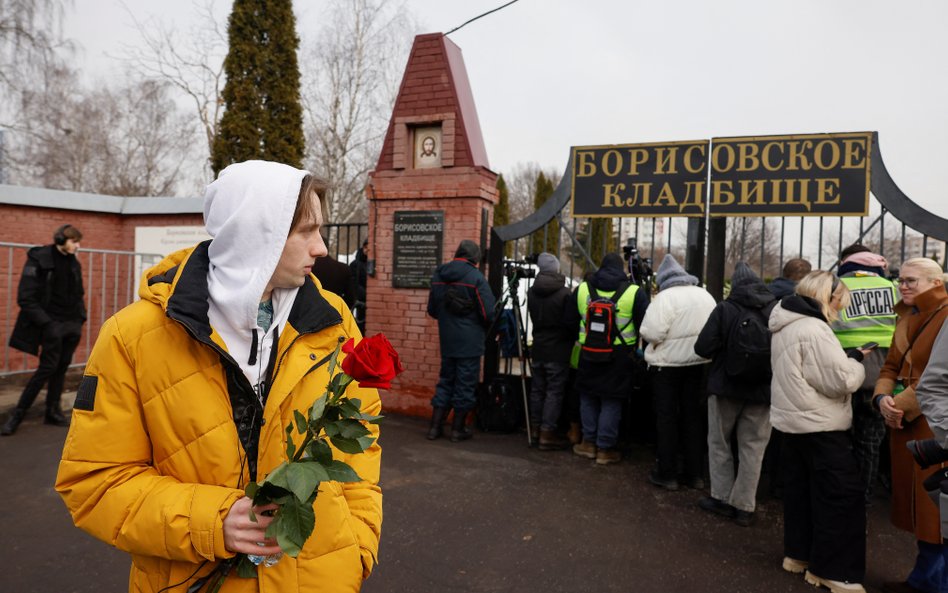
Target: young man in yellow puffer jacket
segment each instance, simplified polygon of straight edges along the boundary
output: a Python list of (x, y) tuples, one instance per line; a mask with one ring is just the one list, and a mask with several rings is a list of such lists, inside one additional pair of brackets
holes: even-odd
[[(327, 255), (319, 231), (324, 183), (306, 172), (276, 163), (253, 161), (228, 166), (206, 190), (204, 219), (212, 240), (173, 254), (146, 273), (140, 288), (141, 300), (120, 311), (103, 326), (87, 366), (76, 401), (56, 485), (78, 527), (132, 555), (130, 592), (183, 591), (237, 553), (268, 555), (281, 551), (264, 533), (271, 519), (258, 513), (256, 523), (249, 518), (252, 503), (242, 490), (250, 480), (261, 480), (286, 458), (284, 428), (292, 422), (294, 410), (305, 410), (325, 389), (330, 377), (325, 362), (341, 338), (360, 337), (354, 319), (340, 298), (323, 290), (310, 272), (315, 258)], [(221, 592), (256, 591), (356, 592), (375, 564), (382, 514), (379, 479), (380, 449), (376, 441), (364, 454), (336, 457), (348, 462), (364, 481), (351, 483), (322, 482), (315, 504), (316, 528), (297, 558), (285, 557), (273, 566), (259, 567), (255, 579), (240, 578), (233, 572), (224, 582)], [(350, 385), (348, 395), (361, 399), (364, 413), (380, 413), (378, 391)]]

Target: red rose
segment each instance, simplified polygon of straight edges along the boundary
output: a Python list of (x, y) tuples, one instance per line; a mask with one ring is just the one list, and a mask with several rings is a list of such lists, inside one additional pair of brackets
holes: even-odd
[(354, 339), (350, 339), (342, 346), (342, 350), (346, 355), (341, 364), (342, 370), (356, 381), (362, 387), (370, 387), (388, 389), (393, 378), (404, 370), (401, 364), (397, 353), (383, 334), (378, 334), (363, 339), (354, 346)]

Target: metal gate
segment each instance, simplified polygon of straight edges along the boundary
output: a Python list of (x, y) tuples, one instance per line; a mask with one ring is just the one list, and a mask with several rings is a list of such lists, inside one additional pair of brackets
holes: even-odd
[[(682, 263), (688, 260), (689, 272), (707, 280), (709, 287), (722, 275), (726, 277), (737, 261), (746, 261), (765, 279), (778, 276), (785, 261), (797, 257), (808, 258), (816, 269), (835, 268), (837, 255), (846, 245), (859, 241), (886, 257), (894, 269), (910, 257), (932, 257), (946, 269), (946, 242), (948, 238), (948, 221), (921, 208), (900, 190), (889, 174), (882, 159), (877, 136), (873, 135), (871, 158), (871, 199), (869, 216), (861, 217), (728, 217), (712, 218), (708, 229), (701, 229), (701, 219), (672, 217), (599, 219), (573, 218), (569, 213), (572, 182), (572, 161), (568, 164), (562, 179), (550, 199), (539, 209), (523, 220), (493, 229), (491, 240), (491, 286), (498, 290), (503, 267), (503, 246), (513, 242), (513, 260), (529, 256), (532, 239), (540, 235), (547, 244), (552, 220), (560, 229), (554, 233), (559, 254), (570, 263), (565, 275), (578, 279), (586, 269), (595, 269), (602, 254), (611, 251), (620, 252), (634, 238), (639, 256), (657, 263), (667, 253), (673, 253)], [(709, 262), (720, 257), (726, 268), (716, 273), (704, 267), (705, 254)], [(713, 244), (704, 250), (705, 238), (712, 239), (715, 232), (724, 233), (723, 250)], [(700, 258), (689, 252), (701, 249)]]
[[(83, 335), (74, 355), (72, 367), (84, 366), (101, 325), (114, 313), (135, 300), (137, 293), (137, 286), (143, 272), (161, 259), (161, 255), (124, 251), (93, 249), (81, 249), (77, 255), (82, 267), (86, 306), (88, 318), (83, 327)], [(3, 353), (0, 365), (0, 377), (33, 372), (37, 366), (37, 358), (10, 348), (7, 343), (19, 310), (16, 304), (17, 289), (28, 249), (35, 245), (0, 242), (0, 298), (4, 304), (0, 316), (0, 326), (3, 330)]]
[[(708, 222), (703, 219), (670, 217), (650, 218), (574, 218), (570, 214), (573, 163), (570, 159), (561, 181), (547, 202), (523, 220), (492, 229), (489, 256), (489, 281), (495, 294), (501, 294), (504, 283), (504, 247), (512, 242), (512, 260), (522, 260), (530, 255), (534, 237), (543, 237), (542, 245), (555, 244), (557, 254), (569, 266), (562, 272), (575, 283), (581, 281), (584, 273), (597, 267), (606, 252), (629, 253), (630, 249), (646, 263), (657, 266), (666, 253), (672, 253), (688, 271), (703, 281), (713, 296), (723, 298), (725, 283), (738, 260), (747, 263), (766, 281), (779, 276), (786, 260), (799, 257), (808, 259), (815, 269), (835, 269), (840, 250), (858, 241), (889, 259), (891, 273), (896, 273), (903, 262), (913, 257), (931, 257), (946, 270), (946, 242), (948, 238), (948, 221), (920, 207), (901, 191), (889, 174), (882, 159), (877, 134), (873, 134), (870, 159), (871, 195), (869, 215), (862, 217), (711, 217)], [(484, 364), (489, 377), (497, 369), (490, 352)], [(551, 232), (555, 241), (549, 241)]]

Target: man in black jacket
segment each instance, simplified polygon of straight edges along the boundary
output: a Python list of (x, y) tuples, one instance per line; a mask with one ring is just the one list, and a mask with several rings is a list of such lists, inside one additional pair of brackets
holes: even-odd
[(0, 430), (0, 434), (7, 436), (15, 432), (43, 386), (47, 385), (45, 423), (60, 426), (69, 426), (69, 421), (61, 412), (60, 403), (66, 372), (81, 337), (82, 325), (86, 318), (81, 267), (75, 255), (79, 248), (82, 235), (78, 229), (68, 224), (56, 230), (53, 244), (30, 249), (18, 287), (17, 300), (20, 310), (9, 343), (11, 347), (35, 355), (39, 353), (38, 368), (25, 387), (11, 416)]
[(576, 336), (566, 322), (572, 302), (570, 290), (565, 286), (565, 277), (560, 272), (560, 261), (551, 253), (541, 253), (537, 260), (539, 272), (528, 293), (528, 308), (533, 327), (533, 345), (531, 351), (531, 367), (532, 383), (530, 395), (530, 412), (531, 428), (538, 431), (538, 445), (540, 450), (554, 450), (566, 448), (571, 442), (556, 432), (569, 373), (569, 361)]
[(357, 324), (361, 332), (365, 334), (366, 309), (368, 265), (368, 251), (369, 241), (366, 237), (362, 243), (353, 260), (349, 265), (352, 276), (355, 282), (356, 290), (356, 294), (355, 301), (353, 305)]
[[(759, 277), (744, 262), (738, 262), (731, 280), (731, 291), (727, 299), (717, 304), (695, 343), (694, 350), (700, 356), (711, 359), (708, 382), (708, 437), (711, 495), (700, 500), (699, 505), (702, 509), (731, 519), (741, 526), (748, 526), (753, 522), (756, 505), (756, 494), (764, 454), (771, 435), (770, 410), (770, 334), (767, 325), (770, 313), (776, 303), (775, 297)], [(734, 469), (735, 453), (730, 446), (735, 435), (738, 448), (737, 455), (739, 462), (736, 475)]]
[[(327, 254), (326, 256), (316, 258), (312, 271), (323, 288), (341, 297), (350, 311), (355, 303), (357, 295), (357, 286), (350, 267)], [(327, 227), (320, 227), (320, 233), (328, 249), (330, 244)]]
[(438, 320), (441, 355), (441, 365), (438, 383), (432, 400), (433, 414), (427, 438), (433, 441), (442, 435), (444, 422), (453, 406), (454, 410), (451, 439), (454, 443), (471, 438), (472, 434), (465, 424), (467, 413), (476, 406), (475, 392), (480, 373), (480, 358), (484, 355), (486, 330), (490, 324), (495, 301), (486, 280), (476, 266), (480, 258), (480, 248), (473, 241), (463, 240), (457, 249), (453, 260), (438, 267), (432, 278), (427, 309), (428, 314)]

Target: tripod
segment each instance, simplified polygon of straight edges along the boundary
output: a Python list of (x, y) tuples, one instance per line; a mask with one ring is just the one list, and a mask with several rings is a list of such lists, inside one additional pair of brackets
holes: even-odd
[(519, 295), (519, 284), (520, 278), (523, 274), (523, 270), (517, 267), (508, 265), (505, 271), (508, 287), (502, 299), (497, 303), (494, 313), (494, 320), (489, 335), (495, 335), (496, 327), (508, 302), (510, 302), (512, 307), (517, 349), (517, 355), (520, 365), (520, 378), (528, 445), (533, 446), (529, 406), (529, 396), (526, 383), (527, 365), (529, 357), (527, 335), (523, 320)]

